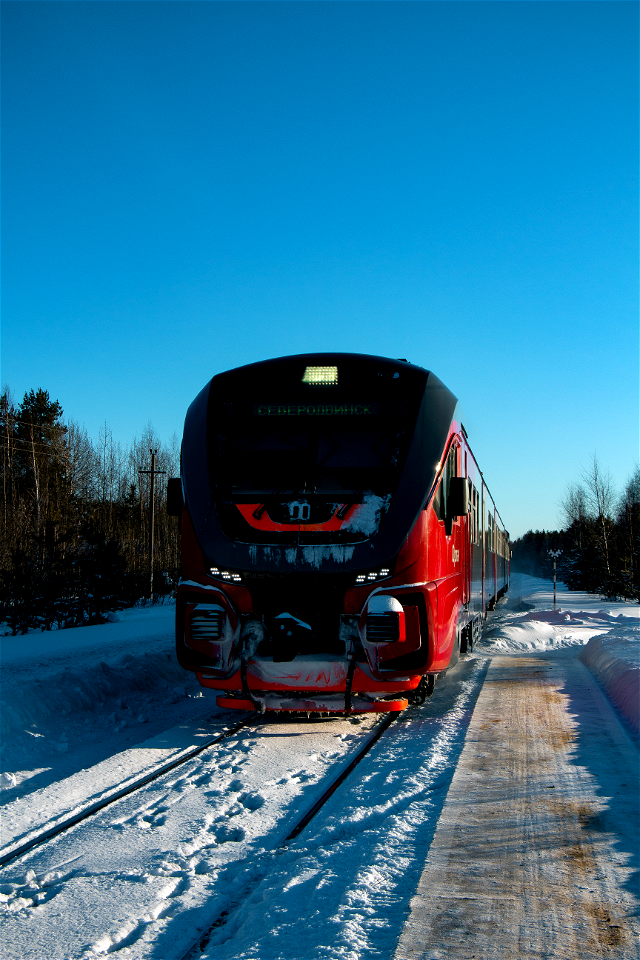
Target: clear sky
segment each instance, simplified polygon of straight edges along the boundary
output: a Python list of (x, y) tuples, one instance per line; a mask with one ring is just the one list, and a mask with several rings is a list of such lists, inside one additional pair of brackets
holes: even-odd
[(638, 459), (637, 142), (638, 6), (630, 2), (491, 2), (349, 2), (261, 2), (58, 0), (3, 3), (3, 272), (2, 379), (19, 401), (27, 389), (42, 387), (96, 438), (104, 422), (126, 444), (151, 421), (163, 440), (181, 432), (186, 407), (212, 375), (229, 367), (291, 353), (334, 349), (406, 358), (435, 372), (463, 402), (472, 445), (511, 536), (559, 523), (558, 499), (595, 454), (621, 488)]

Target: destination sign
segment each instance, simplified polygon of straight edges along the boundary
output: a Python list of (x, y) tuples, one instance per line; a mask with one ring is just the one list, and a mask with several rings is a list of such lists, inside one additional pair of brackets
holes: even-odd
[(379, 403), (345, 402), (343, 403), (262, 403), (254, 404), (253, 409), (254, 414), (260, 417), (325, 416), (370, 416), (379, 414)]

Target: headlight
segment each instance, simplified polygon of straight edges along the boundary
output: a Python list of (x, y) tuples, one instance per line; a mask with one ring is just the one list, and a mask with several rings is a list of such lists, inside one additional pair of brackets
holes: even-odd
[(366, 573), (357, 574), (355, 580), (355, 585), (359, 585), (383, 579), (390, 576), (390, 568), (383, 567), (377, 570)]
[(242, 578), (241, 574), (235, 571), (227, 570), (214, 566), (210, 568), (210, 573), (212, 577), (229, 582), (242, 583)]

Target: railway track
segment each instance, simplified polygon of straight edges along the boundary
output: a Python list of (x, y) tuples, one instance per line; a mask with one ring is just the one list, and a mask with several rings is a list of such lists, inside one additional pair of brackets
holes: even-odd
[[(229, 922), (235, 922), (255, 890), (266, 878), (276, 877), (314, 845), (317, 830), (343, 829), (331, 798), (343, 783), (350, 801), (363, 792), (365, 807), (381, 803), (386, 810), (400, 779), (411, 795), (421, 796), (425, 788), (412, 778), (416, 762), (430, 783), (434, 777), (430, 766), (406, 749), (418, 734), (424, 750), (449, 750), (464, 734), (467, 713), (448, 713), (455, 704), (473, 700), (483, 672), (470, 662), (456, 682), (446, 683), (424, 707), (412, 707), (403, 713), (353, 720), (285, 723), (253, 714), (170, 763), (116, 791), (104, 801), (2, 851), (5, 866), (0, 887), (7, 903), (7, 932), (16, 951), (7, 957), (33, 957), (33, 943), (37, 941), (49, 956), (56, 957), (55, 928), (47, 925), (48, 901), (55, 897), (55, 914), (76, 915), (78, 902), (85, 904), (76, 929), (67, 933), (66, 956), (100, 957), (136, 943), (135, 956), (145, 956), (142, 940), (160, 951), (179, 948), (173, 956), (194, 960), (214, 947)], [(377, 743), (383, 765), (368, 763), (364, 779), (352, 773)], [(321, 820), (307, 844), (295, 843), (307, 826)], [(393, 723), (394, 737), (384, 736)], [(14, 899), (19, 912), (10, 915)], [(330, 810), (325, 826), (324, 805)]]
[(197, 756), (218, 743), (234, 735), (241, 729), (250, 725), (258, 715), (253, 714), (218, 735), (212, 737), (183, 753), (178, 757), (167, 761), (151, 772), (144, 773), (137, 777), (131, 778), (123, 785), (115, 788), (96, 801), (69, 815), (61, 817), (54, 825), (33, 829), (25, 840), (0, 848), (0, 867), (8, 864), (105, 809), (117, 801), (135, 792)]
[[(399, 714), (395, 712), (386, 714), (382, 720), (375, 726), (373, 732), (368, 736), (347, 765), (338, 776), (334, 778), (322, 795), (305, 814), (301, 817), (278, 846), (276, 852), (280, 851), (288, 846), (291, 841), (295, 840), (357, 766), (392, 723), (398, 719)], [(223, 910), (215, 920), (211, 922), (207, 931), (200, 935), (198, 939), (179, 960), (196, 960), (206, 948), (214, 931), (225, 923), (229, 915), (239, 904), (234, 904), (232, 908)], [(255, 879), (252, 888), (262, 880), (262, 876), (258, 874)], [(246, 899), (251, 890), (244, 890), (242, 900)]]
[[(107, 795), (81, 809), (61, 818), (53, 825), (35, 829), (23, 840), (0, 849), (0, 868), (8, 864), (99, 813), (118, 801), (133, 794), (223, 741), (233, 736), (241, 730), (254, 724), (261, 714), (255, 713), (226, 730), (161, 765), (150, 773), (144, 773), (129, 780), (123, 785), (109, 791)], [(313, 805), (296, 824), (283, 841), (283, 845), (289, 843), (301, 832), (398, 715), (390, 712), (375, 726), (373, 735), (369, 736), (348, 764)]]

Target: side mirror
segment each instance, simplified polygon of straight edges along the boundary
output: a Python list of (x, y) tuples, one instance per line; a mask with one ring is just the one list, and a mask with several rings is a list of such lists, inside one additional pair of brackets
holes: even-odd
[(469, 515), (469, 491), (468, 482), (466, 477), (452, 477), (449, 482), (449, 491), (446, 508), (446, 514), (448, 518), (463, 516)]
[(181, 477), (169, 479), (167, 485), (167, 513), (171, 516), (180, 516), (183, 508), (183, 502)]

